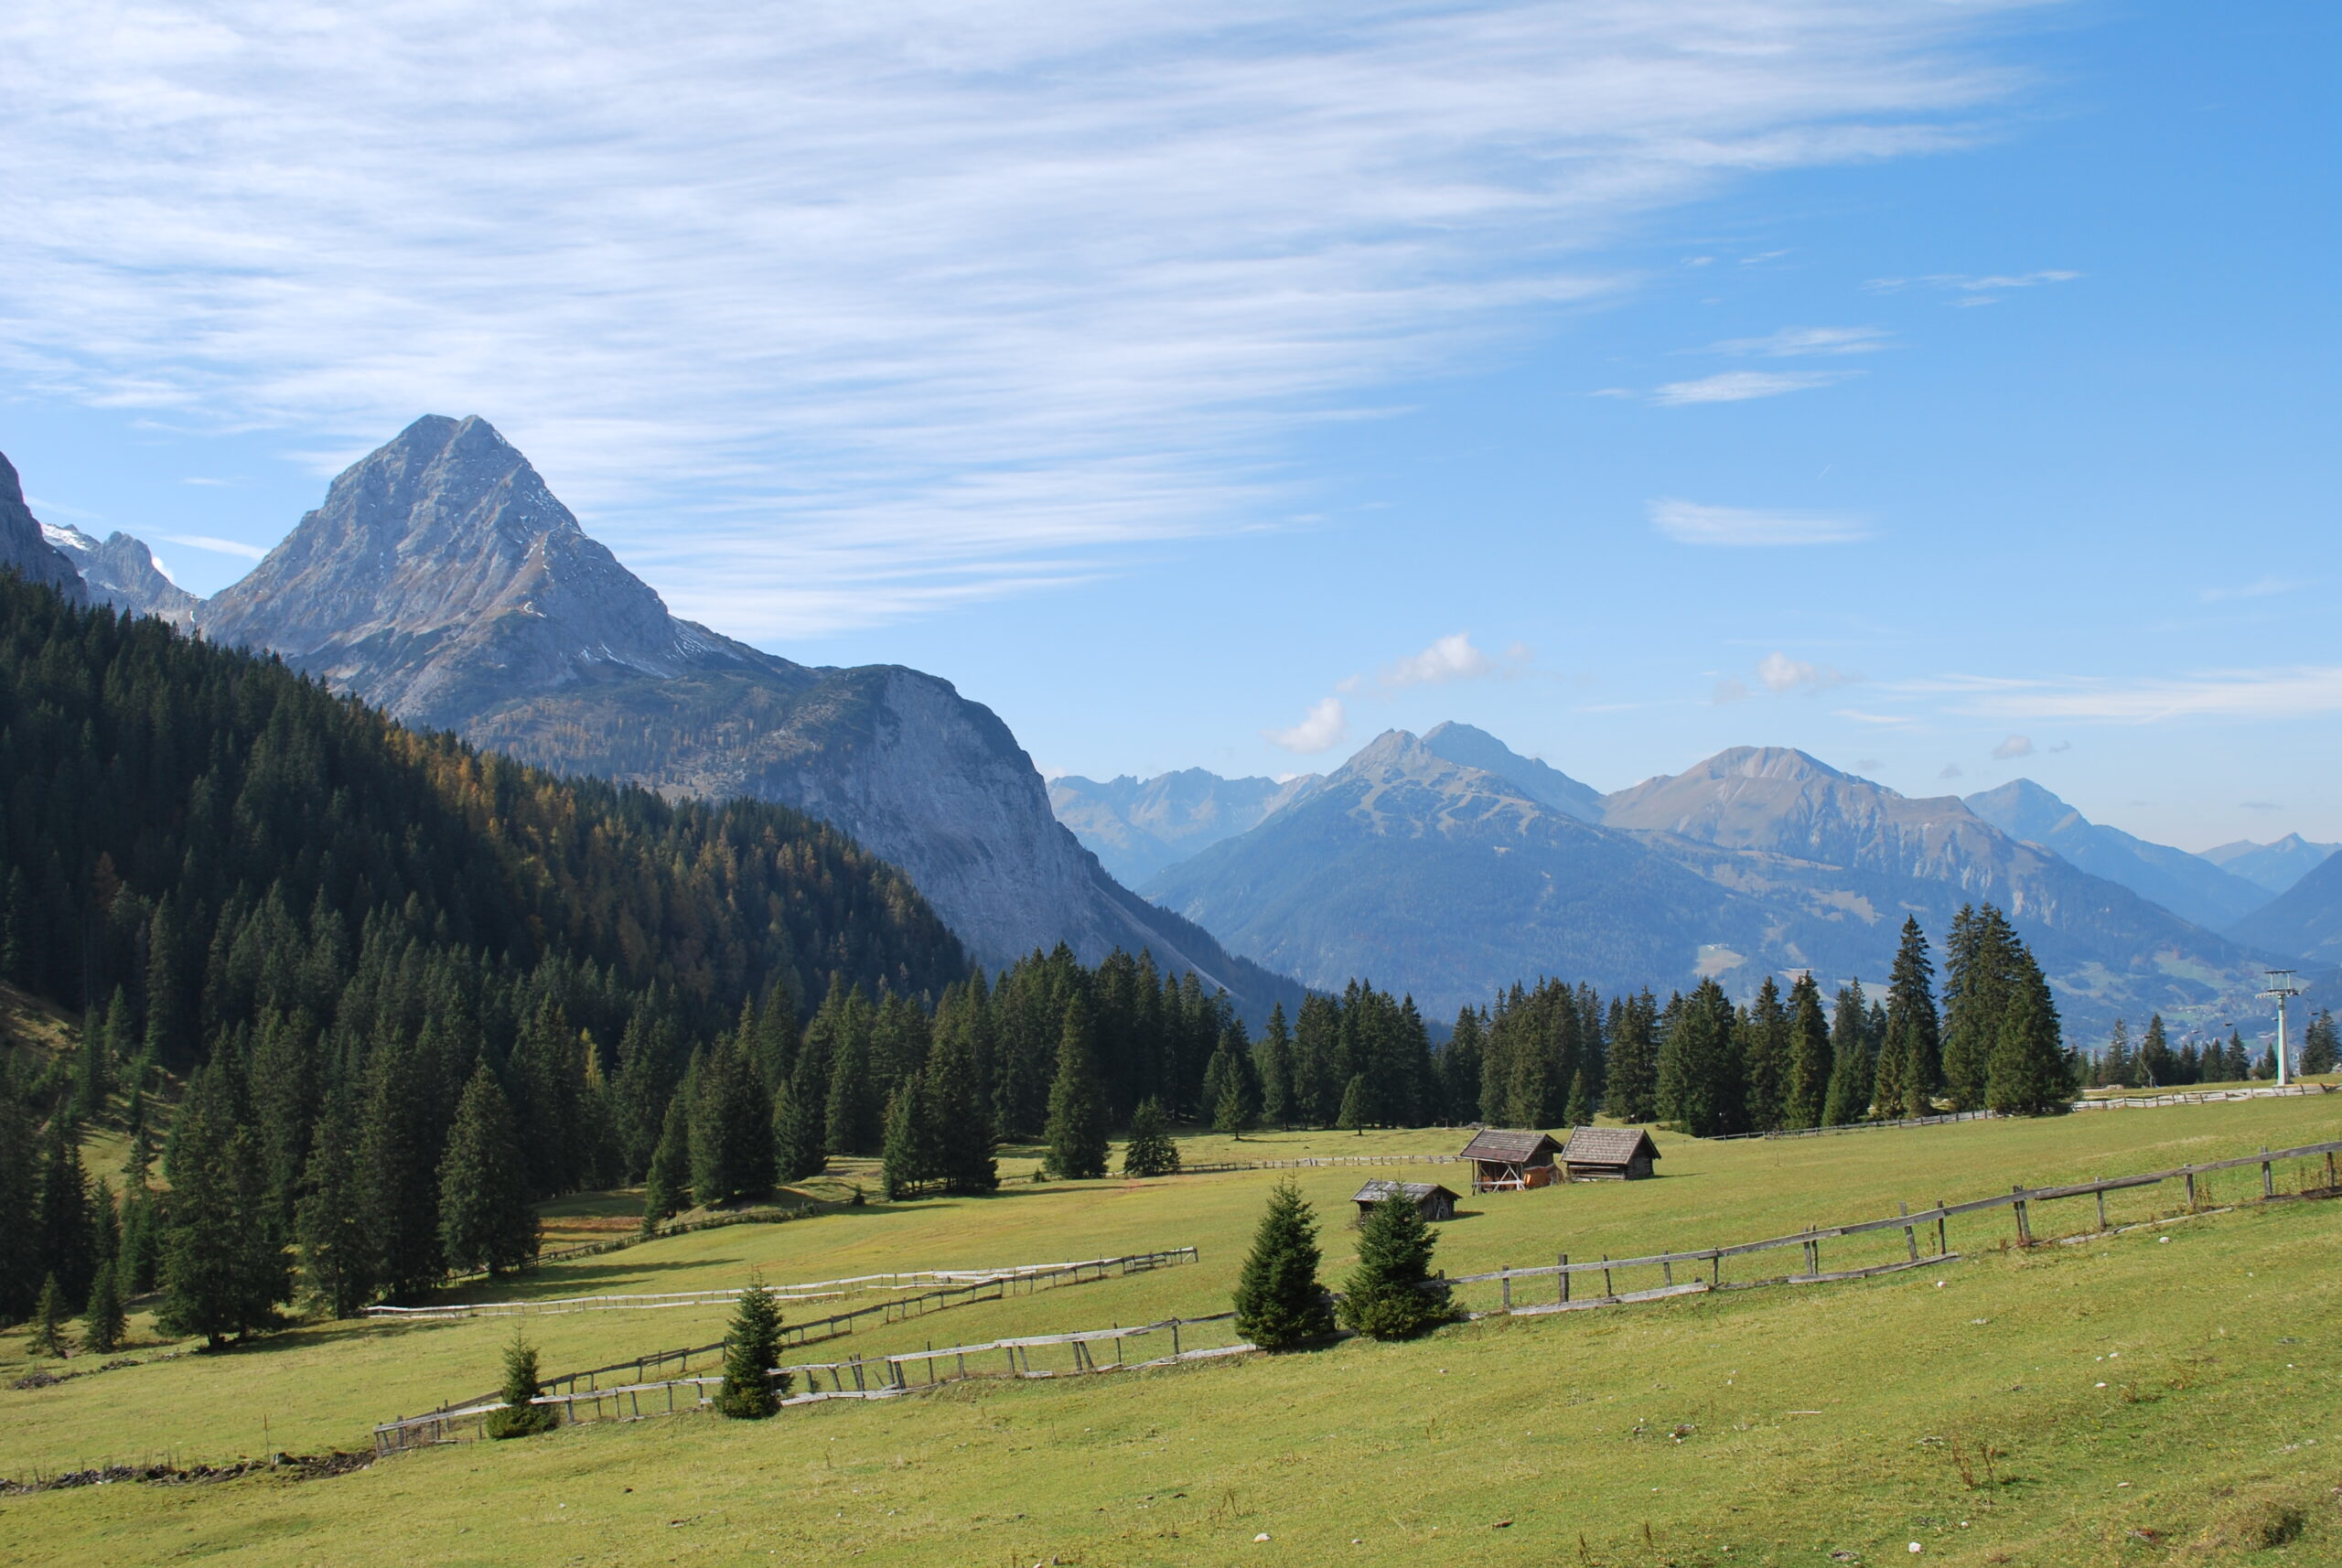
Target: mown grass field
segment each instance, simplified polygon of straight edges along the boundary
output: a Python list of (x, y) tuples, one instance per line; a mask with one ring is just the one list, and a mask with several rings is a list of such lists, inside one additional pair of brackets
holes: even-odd
[[(1456, 1326), (1408, 1345), (1363, 1345), (1079, 1380), (965, 1386), (886, 1403), (821, 1405), (745, 1426), (697, 1414), (417, 1454), (334, 1479), (59, 1491), (0, 1500), (0, 1563), (833, 1562), (859, 1555), (887, 1563), (1781, 1563), (1911, 1560), (2027, 1563), (2342, 1562), (2342, 1420), (2335, 1368), (2342, 1203), (2245, 1208), (2078, 1245), (2008, 1253), (2005, 1212), (1953, 1222), (1954, 1263), (1865, 1282), (1747, 1291), (1553, 1317)], [(1661, 1180), (1476, 1197), (1441, 1236), (1449, 1273), (1737, 1241), (2002, 1190), (2342, 1137), (2342, 1112), (2321, 1097), (1761, 1142), (1662, 1141)], [(981, 1267), (1196, 1244), (1202, 1264), (1014, 1298), (864, 1332), (804, 1353), (814, 1360), (1222, 1310), (1273, 1172), (1141, 1183), (1011, 1184), (994, 1198), (839, 1208), (798, 1223), (714, 1230), (543, 1269), (526, 1281), (530, 1296), (732, 1286), (754, 1265), (778, 1282), (917, 1267)], [(188, 1460), (361, 1445), (373, 1421), (491, 1388), (509, 1319), (440, 1324), (311, 1326), (222, 1357), (187, 1356), (0, 1395), (0, 1477), (172, 1449)], [(725, 1313), (714, 1309), (531, 1317), (549, 1372), (720, 1337)], [(1462, 1137), (1422, 1133), (1188, 1140), (1188, 1159), (1453, 1149)], [(1297, 1172), (1326, 1219), (1329, 1279), (1348, 1264), (1348, 1197), (1367, 1174), (1454, 1180), (1457, 1169)], [(2171, 1211), (2182, 1195), (2161, 1187), (2111, 1199), (2117, 1225)], [(1893, 1233), (1824, 1249), (1827, 1269), (1900, 1256)], [(2036, 1233), (2060, 1235), (2095, 1223), (2086, 1198), (2036, 1212)], [(2289, 1542), (2256, 1550), (2246, 1538), (2294, 1508)], [(24, 1369), (22, 1335), (0, 1337), (0, 1383)], [(2220, 1177), (2214, 1202), (2251, 1197), (2257, 1171)], [(624, 1212), (616, 1196), (564, 1206), (578, 1219)], [(1790, 1251), (1746, 1271), (1778, 1274), (1798, 1266)]]

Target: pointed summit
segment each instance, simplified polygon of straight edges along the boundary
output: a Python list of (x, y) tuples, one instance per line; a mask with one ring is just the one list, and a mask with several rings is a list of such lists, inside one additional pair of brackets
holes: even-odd
[(1518, 755), (1496, 736), (1469, 725), (1450, 721), (1435, 725), (1422, 737), (1424, 747), (1449, 761), (1499, 776), (1545, 805), (1589, 822), (1602, 820), (1603, 799), (1595, 789), (1536, 759)]
[(54, 586), (72, 603), (85, 602), (86, 595), (81, 580), (70, 561), (45, 537), (43, 527), (34, 517), (25, 500), (17, 471), (4, 455), (0, 455), (0, 570), (15, 570), (27, 580)]
[(586, 534), (527, 460), (484, 419), (425, 416), (335, 479), (325, 500), (248, 575), (201, 607), (197, 623), (207, 637), (220, 642), (270, 647), (339, 688), (359, 690), (407, 723), (453, 727), (489, 700), (625, 672), (672, 676), (705, 655), (754, 661), (756, 655), (670, 616), (658, 595)]

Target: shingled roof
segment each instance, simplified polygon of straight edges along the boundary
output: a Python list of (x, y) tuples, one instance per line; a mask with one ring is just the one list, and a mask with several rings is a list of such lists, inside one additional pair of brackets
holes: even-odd
[(1661, 1156), (1647, 1133), (1639, 1128), (1611, 1128), (1580, 1127), (1573, 1130), (1561, 1155), (1565, 1165), (1628, 1165), (1638, 1154), (1647, 1154), (1651, 1160)]
[(1380, 1202), (1396, 1194), (1418, 1204), (1434, 1194), (1445, 1193), (1452, 1203), (1460, 1196), (1436, 1184), (1400, 1182), (1388, 1178), (1374, 1178), (1367, 1181), (1354, 1196), (1353, 1201), (1361, 1204)]
[(1562, 1145), (1549, 1134), (1541, 1132), (1488, 1129), (1480, 1132), (1460, 1154), (1464, 1159), (1494, 1163), (1518, 1164), (1536, 1157), (1540, 1153), (1559, 1151)]

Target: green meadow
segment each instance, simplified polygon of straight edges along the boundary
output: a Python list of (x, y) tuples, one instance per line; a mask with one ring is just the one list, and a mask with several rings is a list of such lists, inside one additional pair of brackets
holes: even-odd
[[(1952, 1260), (1865, 1281), (1745, 1290), (1563, 1315), (1455, 1325), (1422, 1338), (1078, 1379), (967, 1383), (891, 1401), (796, 1406), (760, 1424), (695, 1414), (573, 1428), (523, 1443), (449, 1444), (331, 1478), (61, 1489), (0, 1499), (0, 1563), (834, 1563), (1027, 1564), (2097, 1563), (2342, 1562), (2342, 1415), (2336, 1369), (2342, 1203), (2257, 1204), (2258, 1171), (2215, 1178), (2207, 1213), (2181, 1219), (2178, 1184), (2111, 1195), (2107, 1237), (2017, 1252), (2005, 1209), (1951, 1222)], [(1659, 1179), (1471, 1197), (1439, 1236), (1449, 1273), (1726, 1244), (1975, 1197), (2342, 1137), (2337, 1102), (2324, 1096), (1789, 1139), (1707, 1143), (1662, 1135)], [(1222, 1312), (1274, 1171), (1043, 1185), (1014, 1151), (998, 1196), (890, 1205), (829, 1201), (807, 1219), (713, 1230), (546, 1266), (478, 1300), (694, 1290), (924, 1268), (972, 1269), (1195, 1245), (1202, 1262), (880, 1325), (789, 1357), (818, 1361)], [(142, 1318), (128, 1366), (27, 1391), (6, 1388), (31, 1369), (21, 1331), (0, 1337), (0, 1477), (169, 1455), (182, 1463), (366, 1446), (372, 1423), (492, 1389), (512, 1319), (305, 1325), (217, 1357), (155, 1344)], [(529, 1316), (547, 1374), (721, 1337), (725, 1307)], [(1466, 1133), (1421, 1131), (1186, 1139), (1188, 1162), (1454, 1151)], [(1295, 1171), (1322, 1218), (1329, 1283), (1348, 1265), (1350, 1193), (1370, 1175), (1462, 1183), (1460, 1166)], [(574, 1199), (546, 1216), (554, 1235), (625, 1219), (627, 1194)], [(1897, 1231), (1823, 1245), (1825, 1270), (1894, 1261), (1906, 1242)], [(2037, 1238), (2094, 1230), (2088, 1198), (2036, 1208)], [(1794, 1250), (1727, 1264), (1727, 1283), (1798, 1270)], [(859, 1174), (850, 1166), (805, 1196), (842, 1200)], [(2283, 1169), (2282, 1190), (2323, 1181), (2323, 1168)], [(1551, 1300), (1549, 1279), (1515, 1298)]]

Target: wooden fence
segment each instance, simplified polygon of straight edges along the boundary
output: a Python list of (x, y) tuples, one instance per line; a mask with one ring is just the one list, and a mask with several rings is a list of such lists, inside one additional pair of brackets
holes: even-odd
[[(2261, 1197), (2337, 1195), (2336, 1160), (2342, 1142), (2330, 1142), (2141, 1174), (2040, 1188), (2015, 1187), (2008, 1193), (1910, 1212), (1905, 1205), (1897, 1215), (1842, 1225), (1811, 1228), (1793, 1234), (1723, 1247), (1574, 1262), (1562, 1253), (1553, 1264), (1457, 1276), (1446, 1282), (1453, 1287), (1497, 1283), (1500, 1292), (1499, 1313), (1517, 1315), (1576, 1310), (1758, 1283), (1807, 1283), (1887, 1273), (1958, 1257), (1949, 1250), (1949, 1220), (2006, 1208), (2012, 1212), (2014, 1242), (2021, 1247), (2037, 1245), (2033, 1211), (2037, 1205), (2081, 1197), (2096, 1199), (2096, 1226), (2084, 1236), (2107, 1230), (2106, 1193), (2184, 1181), (2188, 1211), (2207, 1202), (2211, 1174), (2259, 1166)], [(1833, 1271), (1821, 1269), (1821, 1243), (1897, 1230), (1903, 1233), (1904, 1257)], [(1726, 1262), (1793, 1248), (1800, 1251), (1802, 1266), (1798, 1272), (1753, 1279), (1725, 1279)], [(2313, 1186), (2308, 1170), (2299, 1174), (2293, 1194), (2279, 1194), (2275, 1173), (2279, 1165), (2322, 1160), (2323, 1182)], [(1516, 1303), (1516, 1282), (1551, 1281), (1552, 1300)], [(1638, 1288), (1619, 1290), (1617, 1277), (1638, 1273), (1648, 1281)], [(1574, 1282), (1600, 1275), (1601, 1293), (1588, 1295)], [(1922, 1235), (1931, 1227), (1933, 1246), (1923, 1247)]]
[(1458, 1155), (1401, 1154), (1395, 1155), (1316, 1157), (1252, 1162), (1217, 1162), (1182, 1165), (1176, 1175), (1347, 1166), (1376, 1166), (1448, 1164), (1463, 1163)]
[[(802, 1363), (774, 1369), (768, 1376), (792, 1391), (781, 1402), (791, 1407), (838, 1399), (875, 1400), (973, 1379), (1047, 1379), (1163, 1367), (1241, 1353), (1256, 1348), (1231, 1337), (1233, 1312), (1199, 1317), (1166, 1319), (1144, 1325), (1003, 1339), (833, 1363)], [(543, 1393), (531, 1402), (552, 1411), (558, 1424), (635, 1420), (703, 1408), (722, 1382), (721, 1375), (700, 1375)], [(480, 1439), (488, 1416), (506, 1406), (491, 1396), (457, 1407), (381, 1424), (374, 1429), (376, 1454), (382, 1457), (416, 1447)], [(1150, 1355), (1130, 1356), (1133, 1344), (1148, 1340)], [(1051, 1350), (1059, 1351), (1061, 1365), (1047, 1365)], [(1044, 1352), (1044, 1365), (1035, 1366), (1036, 1350)]]
[[(1200, 1261), (1193, 1246), (1156, 1251), (1043, 1266), (968, 1279), (966, 1283), (882, 1301), (865, 1307), (803, 1323), (785, 1323), (779, 1327), (782, 1345), (801, 1347), (851, 1335), (863, 1319), (876, 1317), (888, 1323), (904, 1321), (950, 1308), (1067, 1285), (1132, 1274)], [(600, 1391), (606, 1380), (624, 1374), (624, 1387), (649, 1387), (652, 1372), (672, 1367), (678, 1382), (685, 1380), (695, 1358), (703, 1367), (720, 1359), (725, 1342), (650, 1353), (631, 1359), (551, 1377), (539, 1385), (548, 1394), (565, 1398)], [(401, 1420), (424, 1422), (456, 1412), (500, 1407), (500, 1395), (490, 1392), (445, 1403), (430, 1415)]]
[[(2070, 1103), (2072, 1112), (2161, 1107), (2335, 1093), (2342, 1085), (2295, 1083), (2210, 1090), (2161, 1092), (2080, 1099)], [(1836, 1125), (1722, 1135), (1703, 1141), (1731, 1141), (1754, 1138), (1775, 1139), (1826, 1136), (1862, 1132), (1919, 1127), (2002, 1118), (2002, 1113), (1984, 1109), (1916, 1118), (1859, 1122)]]

